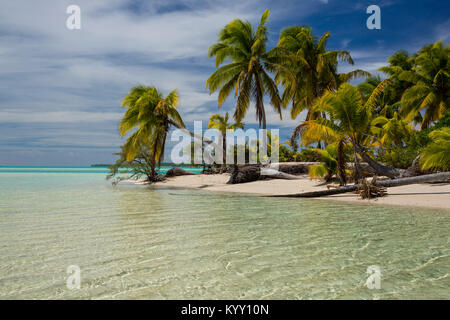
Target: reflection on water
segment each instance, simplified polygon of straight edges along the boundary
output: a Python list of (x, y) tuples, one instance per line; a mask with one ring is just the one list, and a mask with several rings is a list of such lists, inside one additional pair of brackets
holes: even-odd
[[(0, 173), (0, 299), (27, 298), (71, 299), (75, 298), (114, 299), (294, 299), (323, 298), (346, 299), (450, 298), (450, 236), (450, 211), (395, 207), (356, 205), (321, 200), (279, 199), (216, 194), (203, 191), (186, 191), (127, 185), (114, 188), (104, 180), (104, 174), (28, 173)], [(72, 291), (66, 288), (67, 268), (70, 264), (81, 267), (81, 289)], [(369, 290), (365, 285), (369, 265), (381, 267), (381, 290)]]

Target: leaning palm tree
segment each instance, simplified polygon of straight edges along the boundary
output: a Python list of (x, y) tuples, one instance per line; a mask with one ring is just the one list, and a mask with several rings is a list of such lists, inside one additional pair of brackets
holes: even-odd
[(237, 98), (234, 115), (234, 119), (239, 122), (244, 118), (248, 110), (251, 100), (255, 101), (256, 117), (261, 127), (266, 130), (266, 113), (263, 98), (268, 94), (273, 109), (281, 116), (281, 109), (282, 105), (277, 86), (269, 74), (279, 68), (277, 48), (267, 51), (266, 47), (267, 39), (267, 29), (266, 24), (271, 11), (265, 10), (256, 29), (250, 22), (237, 19), (233, 20), (220, 31), (218, 36), (219, 42), (209, 48), (208, 56), (216, 58), (216, 67), (220, 66), (226, 59), (232, 62), (217, 69), (207, 80), (206, 84), (211, 94), (219, 89), (218, 105), (221, 106), (233, 90)]
[(431, 45), (427, 45), (420, 50), (418, 55), (414, 60), (416, 65), (412, 71), (404, 71), (398, 76), (402, 80), (410, 82), (414, 85), (406, 90), (403, 95), (401, 101), (403, 108), (402, 113), (407, 116), (407, 120), (414, 120), (420, 123), (422, 129), (426, 128), (435, 121), (440, 119), (449, 107), (450, 103), (450, 46), (444, 47), (442, 40)]
[(184, 124), (176, 108), (178, 101), (177, 89), (173, 91), (164, 98), (161, 92), (154, 87), (142, 86), (137, 86), (132, 88), (122, 103), (122, 107), (126, 107), (127, 109), (119, 124), (120, 135), (123, 136), (133, 130), (136, 129), (127, 140), (123, 149), (127, 161), (133, 160), (141, 151), (145, 147), (150, 155), (154, 160), (152, 170), (154, 175), (156, 174), (155, 167), (157, 162), (159, 166), (163, 157), (167, 134), (171, 125), (184, 128)]
[(337, 91), (330, 91), (324, 94), (316, 103), (313, 107), (313, 112), (320, 112), (326, 114), (326, 117), (312, 120), (306, 120), (294, 130), (294, 137), (301, 134), (303, 144), (321, 140), (328, 142), (344, 141), (352, 145), (355, 159), (355, 182), (361, 177), (358, 161), (358, 154), (365, 161), (379, 174), (393, 178), (399, 176), (400, 172), (396, 169), (385, 166), (372, 159), (367, 153), (363, 145), (368, 138), (366, 134), (369, 130), (373, 107), (376, 105), (376, 101), (384, 89), (389, 80), (385, 80), (374, 90), (370, 98), (365, 103), (360, 93), (355, 87), (349, 84), (342, 84)]
[(224, 117), (218, 114), (214, 114), (210, 117), (208, 125), (208, 128), (212, 128), (216, 129), (221, 133), (222, 137), (222, 141), (223, 159), (222, 167), (223, 169), (226, 165), (226, 138), (227, 130), (235, 130), (238, 128), (243, 128), (243, 124), (239, 122), (233, 123), (234, 124), (229, 123), (229, 115), (227, 111)]
[(369, 73), (358, 69), (346, 74), (337, 72), (338, 61), (344, 61), (352, 65), (354, 64), (353, 60), (349, 52), (344, 50), (328, 51), (326, 47), (330, 32), (325, 33), (318, 40), (312, 33), (312, 29), (308, 27), (294, 26), (283, 29), (281, 32), (278, 45), (285, 57), (283, 63), (285, 68), (279, 68), (275, 79), (280, 82), (283, 86), (282, 100), (285, 107), (292, 102), (291, 116), (294, 120), (302, 110), (308, 110), (306, 120), (311, 120), (321, 116), (310, 111), (315, 99), (319, 98), (326, 90), (337, 89), (341, 83), (345, 82), (351, 79), (363, 76), (370, 76)]

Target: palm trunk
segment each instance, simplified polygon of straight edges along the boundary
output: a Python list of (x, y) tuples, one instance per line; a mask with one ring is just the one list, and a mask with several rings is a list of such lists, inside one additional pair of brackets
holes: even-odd
[(260, 80), (260, 77), (258, 76), (259, 68), (260, 68), (259, 63), (256, 67), (254, 75), (255, 84), (256, 96), (256, 105), (255, 105), (258, 117), (259, 122), (260, 126), (262, 121), (262, 128), (266, 130), (266, 118), (263, 99), (263, 92)]
[[(444, 172), (440, 173), (432, 174), (410, 177), (387, 180), (376, 181), (375, 185), (382, 187), (391, 187), (429, 182), (434, 182), (445, 181), (450, 179), (450, 172)], [(296, 194), (280, 195), (274, 195), (269, 197), (300, 197), (304, 198), (325, 196), (339, 194), (355, 191), (361, 186), (357, 185), (352, 185), (340, 188), (325, 190)]]
[(353, 143), (354, 162), (354, 179), (355, 183), (358, 183), (362, 176), (361, 174), (361, 170), (358, 155), (357, 157), (357, 153), (355, 143)]
[(345, 186), (347, 183), (345, 168), (345, 154), (344, 150), (345, 144), (344, 138), (339, 141), (338, 148), (338, 162), (337, 160), (338, 166), (337, 171), (339, 179), (340, 179), (340, 186)]
[(362, 146), (357, 143), (353, 140), (352, 143), (356, 151), (362, 158), (365, 161), (369, 164), (369, 166), (373, 168), (378, 175), (382, 176), (386, 176), (390, 178), (395, 178), (400, 176), (400, 171), (394, 168), (389, 167), (381, 164), (372, 159), (364, 150)]
[(223, 158), (222, 156), (223, 160), (222, 167), (224, 170), (226, 167), (226, 132), (224, 133), (222, 133), (222, 142)]

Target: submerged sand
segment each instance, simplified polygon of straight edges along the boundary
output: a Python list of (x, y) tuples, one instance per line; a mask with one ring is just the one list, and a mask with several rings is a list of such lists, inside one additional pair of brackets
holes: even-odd
[[(301, 176), (300, 180), (282, 180), (278, 179), (266, 180), (262, 180), (246, 183), (230, 185), (225, 183), (229, 180), (229, 174), (216, 174), (214, 175), (193, 175), (173, 177), (161, 182), (156, 183), (155, 186), (160, 187), (167, 187), (197, 189), (212, 191), (247, 194), (266, 195), (274, 195), (291, 194), (322, 190), (326, 189), (326, 185), (321, 180), (311, 180), (307, 175)], [(321, 197), (323, 199), (330, 199), (342, 201), (354, 201), (360, 203), (372, 203), (421, 207), (450, 209), (450, 183), (436, 183), (434, 184), (415, 184), (388, 188), (388, 195), (384, 197), (368, 200), (361, 200), (358, 195), (351, 193)]]

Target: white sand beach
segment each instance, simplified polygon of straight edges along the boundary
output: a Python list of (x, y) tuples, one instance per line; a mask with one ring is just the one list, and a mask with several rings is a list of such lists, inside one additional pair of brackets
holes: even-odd
[[(229, 178), (229, 174), (217, 174), (213, 175), (192, 175), (173, 177), (161, 182), (156, 183), (155, 186), (160, 187), (172, 187), (177, 188), (200, 189), (210, 191), (242, 193), (243, 194), (274, 195), (291, 194), (322, 190), (326, 189), (326, 185), (321, 180), (312, 180), (306, 175), (302, 176), (302, 179), (296, 180), (283, 180), (277, 179), (256, 181), (252, 182), (232, 185), (226, 183)], [(351, 193), (322, 197), (319, 199), (330, 199), (342, 201), (349, 201), (361, 203), (371, 203), (420, 207), (450, 209), (450, 183), (436, 183), (434, 184), (415, 184), (388, 188), (388, 195), (384, 197), (368, 200), (361, 200), (358, 195)]]

